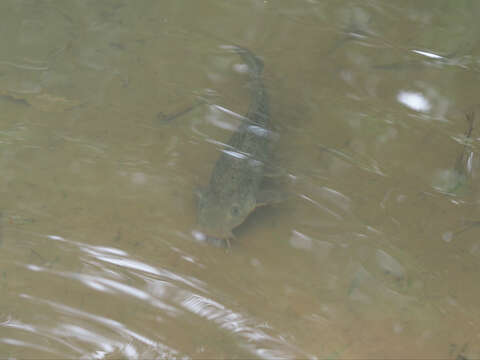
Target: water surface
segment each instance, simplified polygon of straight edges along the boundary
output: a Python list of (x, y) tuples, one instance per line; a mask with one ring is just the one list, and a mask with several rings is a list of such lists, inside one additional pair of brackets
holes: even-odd
[[(9, 358), (312, 358), (478, 358), (480, 354), (479, 287), (480, 254), (477, 159), (480, 149), (476, 127), (468, 139), (466, 114), (478, 106), (478, 2), (290, 1), (12, 1), (0, 1), (0, 17), (4, 36), (0, 39), (0, 179), (2, 219), (0, 245), (0, 353)], [(273, 184), (288, 195), (284, 202), (257, 210), (236, 232), (237, 238), (228, 251), (200, 242), (195, 236), (195, 189), (206, 184), (215, 162), (239, 119), (232, 113), (245, 114), (249, 103), (248, 83), (239, 58), (221, 46), (235, 43), (250, 49), (263, 59), (277, 143), (272, 168), (278, 170)], [(200, 101), (207, 103), (169, 122), (164, 117)], [(457, 160), (462, 151), (467, 161), (455, 172)]]

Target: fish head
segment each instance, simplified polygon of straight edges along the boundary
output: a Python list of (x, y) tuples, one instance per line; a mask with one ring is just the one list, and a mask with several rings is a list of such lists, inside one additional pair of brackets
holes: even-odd
[(216, 194), (207, 192), (198, 193), (197, 210), (197, 223), (200, 231), (209, 237), (227, 240), (233, 238), (232, 230), (244, 222), (248, 215), (253, 211), (256, 206), (256, 201), (253, 194), (244, 194), (232, 196), (226, 198), (222, 198)]

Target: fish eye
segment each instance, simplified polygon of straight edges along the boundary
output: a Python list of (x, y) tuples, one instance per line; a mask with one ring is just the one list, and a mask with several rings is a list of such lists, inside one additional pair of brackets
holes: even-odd
[(231, 214), (232, 216), (236, 216), (240, 215), (240, 207), (236, 204), (234, 205), (232, 205), (231, 210), (230, 208)]

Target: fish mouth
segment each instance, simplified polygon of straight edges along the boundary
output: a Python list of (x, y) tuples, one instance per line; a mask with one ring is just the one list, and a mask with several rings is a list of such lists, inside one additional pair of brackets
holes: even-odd
[(230, 241), (234, 239), (234, 236), (231, 231), (229, 232), (219, 232), (205, 231), (201, 228), (194, 230), (193, 234), (196, 239), (203, 242), (207, 243), (216, 247), (225, 248), (230, 248), (231, 246)]
[(227, 248), (227, 249), (231, 248), (231, 244), (229, 239), (227, 238), (218, 238), (210, 236), (206, 236), (206, 238), (205, 240), (207, 243), (216, 247), (223, 248)]

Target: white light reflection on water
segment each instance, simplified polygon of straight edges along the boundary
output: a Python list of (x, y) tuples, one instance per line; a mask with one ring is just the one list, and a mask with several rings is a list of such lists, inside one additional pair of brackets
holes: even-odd
[[(134, 297), (141, 300), (148, 302), (153, 306), (159, 308), (173, 316), (175, 314), (179, 311), (174, 307), (166, 304), (152, 296), (146, 292), (118, 281), (106, 278), (99, 275), (92, 275), (69, 272), (53, 271), (47, 268), (38, 266), (26, 265), (27, 268), (38, 272), (45, 272), (50, 274), (53, 276), (59, 276), (67, 278), (71, 280), (77, 280), (89, 287), (95, 290), (106, 293), (115, 294), (120, 294)], [(169, 286), (168, 282), (158, 281), (157, 288), (163, 286)]]
[(240, 314), (228, 309), (221, 304), (213, 300), (197, 294), (191, 294), (183, 293), (179, 301), (181, 306), (193, 313), (215, 323), (221, 328), (229, 331), (246, 340), (241, 346), (255, 355), (265, 359), (292, 358), (297, 358), (300, 353), (303, 358), (316, 359), (313, 355), (306, 354), (300, 349), (290, 344), (281, 336), (272, 336), (266, 333), (263, 329), (267, 330), (271, 328)]
[[(58, 313), (63, 314), (63, 322), (68, 320), (77, 322), (77, 324), (60, 323), (52, 328), (45, 326), (38, 326), (35, 328), (37, 333), (58, 342), (64, 343), (68, 343), (70, 347), (87, 358), (98, 358), (95, 354), (99, 355), (97, 350), (89, 354), (85, 354), (85, 352), (79, 349), (85, 349), (84, 344), (80, 347), (73, 347), (71, 340), (74, 338), (81, 342), (92, 344), (94, 348), (101, 349), (107, 353), (111, 353), (116, 350), (119, 351), (125, 355), (129, 354), (134, 356), (129, 358), (136, 359), (135, 354), (139, 353), (133, 347), (131, 340), (133, 339), (150, 348), (156, 350), (157, 354), (168, 354), (168, 358), (178, 355), (178, 351), (127, 328), (121, 323), (112, 319), (86, 312), (54, 301), (37, 298), (26, 294), (21, 294), (20, 297), (28, 300), (37, 304), (43, 304), (52, 308)], [(87, 320), (93, 323), (97, 323), (108, 329), (112, 335), (99, 334), (96, 327), (88, 323), (78, 320)], [(87, 326), (95, 330), (88, 329)]]
[(441, 56), (430, 52), (418, 50), (413, 50), (411, 51), (417, 54), (422, 55), (429, 58), (436, 59), (443, 59), (445, 58)]
[(301, 193), (300, 197), (305, 200), (313, 204), (322, 210), (329, 214), (333, 217), (339, 220), (343, 219), (341, 215), (336, 213), (332, 210), (323, 205), (311, 198), (306, 195), (302, 194)]
[[(161, 268), (152, 266), (130, 258), (127, 252), (114, 248), (88, 245), (53, 235), (49, 239), (61, 241), (81, 250), (87, 255), (81, 262), (92, 266), (83, 269), (82, 273), (53, 270), (49, 268), (36, 265), (23, 265), (35, 271), (47, 273), (51, 277), (62, 277), (80, 282), (98, 292), (131, 298), (135, 301), (147, 304), (160, 311), (154, 321), (162, 323), (168, 319), (180, 319), (187, 313), (194, 314), (216, 325), (219, 331), (225, 331), (235, 336), (238, 346), (254, 356), (262, 358), (292, 358), (300, 356), (307, 358), (315, 358), (295, 346), (265, 323), (265, 319), (258, 319), (231, 309), (209, 296), (206, 284), (197, 279)], [(76, 346), (85, 349), (84, 344), (89, 344), (97, 348), (96, 352), (87, 355), (91, 357), (100, 358), (104, 355), (120, 352), (126, 356), (126, 345), (130, 343), (129, 358), (137, 358), (142, 350), (133, 346), (130, 339), (135, 339), (145, 346), (156, 350), (160, 348), (170, 356), (176, 356), (179, 352), (129, 328), (121, 322), (47, 299), (42, 299), (26, 294), (21, 296), (37, 303), (47, 304), (59, 313), (69, 315), (50, 329), (41, 329), (55, 339), (75, 339), (74, 344), (81, 343)], [(94, 323), (107, 327), (109, 331), (98, 334), (99, 328)], [(142, 280), (126, 284), (127, 276)], [(94, 322), (89, 324), (82, 320)]]
[(431, 105), (429, 101), (422, 93), (410, 91), (400, 91), (397, 96), (397, 100), (404, 105), (416, 111), (423, 112), (427, 112), (431, 110)]
[[(239, 114), (232, 111), (228, 109), (218, 105), (211, 105), (208, 110), (210, 110), (206, 116), (208, 122), (217, 127), (225, 130), (234, 131), (238, 128), (239, 124), (239, 118), (243, 121), (244, 117)], [(221, 113), (229, 115), (229, 117), (226, 117)]]
[[(84, 251), (89, 253), (99, 260), (106, 262), (123, 267), (141, 271), (149, 273), (156, 275), (160, 275), (157, 269), (141, 262), (126, 258), (122, 258), (102, 255), (101, 253), (90, 248), (83, 248)], [(125, 256), (128, 254), (124, 254), (121, 256)]]
[[(81, 353), (82, 352), (81, 348), (74, 345), (66, 341), (61, 338), (54, 336), (42, 326), (34, 326), (27, 324), (15, 319), (10, 319), (0, 325), (0, 326), (6, 328), (11, 329), (12, 333), (15, 330), (19, 330), (26, 333), (35, 334), (35, 333), (40, 334), (48, 339), (52, 343), (58, 343), (67, 348), (77, 353)], [(63, 354), (54, 350), (54, 347), (45, 348), (36, 346), (35, 348), (39, 351), (42, 350), (48, 353), (58, 353), (59, 355)], [(14, 340), (14, 339), (4, 338), (0, 338), (0, 342), (11, 344), (14, 344), (8, 340)], [(15, 339), (15, 340), (20, 347), (24, 342), (18, 343), (20, 341)], [(34, 347), (32, 345), (28, 347)]]
[(223, 150), (222, 151), (222, 152), (232, 157), (240, 159), (246, 159), (247, 157), (247, 156), (241, 153), (235, 151)]
[(71, 244), (100, 261), (112, 264), (126, 268), (152, 274), (153, 275), (161, 276), (171, 280), (181, 282), (200, 291), (204, 291), (205, 285), (202, 281), (188, 276), (181, 276), (165, 269), (158, 269), (142, 262), (128, 258), (128, 253), (125, 252), (119, 249), (107, 247), (95, 246), (90, 245), (65, 239), (59, 236), (49, 235), (48, 238), (56, 240), (60, 240)]
[[(47, 353), (52, 353), (52, 351), (49, 347), (47, 347), (39, 345), (16, 339), (8, 338), (0, 338), (0, 343), (3, 343), (9, 345), (17, 346), (21, 348), (23, 347), (25, 348), (29, 348), (33, 349), (37, 351), (41, 351)], [(57, 352), (53, 352), (54, 353), (60, 356), (61, 354)]]
[(97, 332), (91, 331), (85, 328), (76, 325), (68, 324), (62, 324), (56, 328), (54, 332), (55, 332), (57, 336), (65, 336), (67, 333), (69, 338), (76, 338), (81, 341), (94, 344), (107, 353), (113, 352), (115, 348), (114, 344), (112, 344), (110, 339), (101, 335)]
[(219, 105), (212, 105), (214, 109), (217, 109), (227, 114), (235, 117), (242, 120), (246, 120), (246, 118), (240, 114)]

